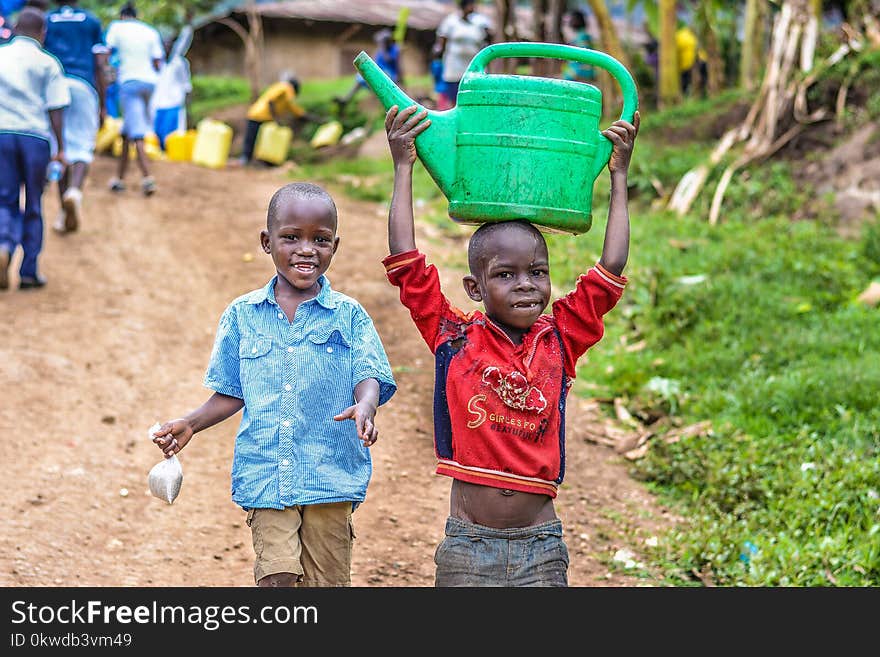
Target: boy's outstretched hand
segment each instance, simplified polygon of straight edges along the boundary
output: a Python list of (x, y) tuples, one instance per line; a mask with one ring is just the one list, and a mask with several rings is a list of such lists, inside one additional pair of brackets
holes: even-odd
[(194, 434), (193, 430), (189, 422), (183, 419), (176, 419), (163, 423), (158, 430), (153, 432), (153, 442), (163, 451), (165, 458), (169, 458), (177, 453), (187, 444)]
[(611, 141), (613, 148), (608, 165), (609, 170), (612, 174), (616, 172), (626, 172), (629, 166), (635, 139), (638, 133), (640, 122), (640, 113), (635, 111), (632, 124), (622, 119), (614, 122), (608, 129), (602, 131), (602, 135)]
[(417, 113), (418, 108), (416, 104), (399, 111), (398, 105), (393, 105), (386, 114), (385, 127), (391, 153), (394, 164), (406, 163), (410, 164), (414, 163), (417, 156), (414, 140), (422, 132), (429, 127), (431, 123), (430, 119), (424, 120), (427, 115), (427, 109)]
[(376, 412), (376, 406), (365, 399), (347, 408), (332, 419), (338, 421), (343, 421), (349, 419), (355, 420), (358, 436), (362, 441), (365, 447), (370, 447), (375, 443), (378, 437), (378, 431), (374, 424), (374, 420)]

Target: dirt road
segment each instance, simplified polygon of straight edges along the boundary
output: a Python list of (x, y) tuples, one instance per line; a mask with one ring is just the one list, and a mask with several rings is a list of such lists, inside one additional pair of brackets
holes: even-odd
[[(17, 256), (13, 262), (12, 290), (0, 294), (0, 433), (0, 470), (6, 498), (0, 512), (0, 586), (252, 586), (252, 544), (242, 511), (230, 501), (229, 470), (238, 415), (196, 437), (181, 456), (185, 477), (180, 496), (172, 506), (148, 495), (146, 475), (160, 453), (146, 438), (149, 425), (199, 406), (209, 393), (201, 384), (219, 314), (232, 298), (264, 284), (272, 274), (271, 259), (258, 249), (269, 196), (288, 179), (280, 171), (208, 170), (181, 163), (156, 163), (157, 195), (146, 200), (135, 191), (113, 196), (105, 187), (114, 163), (98, 158), (86, 197), (86, 220), (78, 233), (60, 237), (47, 227), (42, 269), (50, 284), (40, 291), (17, 291)], [(380, 437), (373, 449), (374, 474), (366, 500), (354, 515), (356, 539), (352, 579), (355, 586), (432, 586), (433, 554), (446, 518), (449, 480), (434, 475), (431, 414), (432, 360), (379, 263), (387, 251), (384, 213), (377, 205), (352, 201), (331, 188), (339, 206), (341, 246), (328, 274), (335, 288), (359, 299), (374, 318), (394, 368), (400, 391), (378, 414)], [(557, 503), (571, 554), (571, 586), (623, 586), (653, 583), (637, 565), (628, 569), (612, 560), (618, 550), (629, 550), (638, 563), (648, 540), (672, 519), (627, 473), (625, 463), (610, 449), (584, 441), (583, 427), (599, 419), (588, 405), (572, 400), (568, 417), (567, 473)], [(419, 236), (420, 245), (434, 262), (461, 246)], [(465, 308), (471, 308), (457, 282), (462, 274), (446, 268), (448, 295)], [(52, 188), (45, 197), (47, 226), (59, 208)]]

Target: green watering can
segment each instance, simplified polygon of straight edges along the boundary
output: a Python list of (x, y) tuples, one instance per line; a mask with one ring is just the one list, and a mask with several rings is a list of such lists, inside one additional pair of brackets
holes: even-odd
[[(554, 43), (511, 42), (490, 45), (475, 55), (460, 82), (456, 106), (448, 111), (427, 111), (432, 125), (414, 140), (419, 158), (449, 202), (448, 215), (462, 225), (523, 218), (550, 231), (577, 234), (589, 231), (592, 221), (592, 194), (595, 180), (607, 166), (613, 144), (598, 130), (603, 108), (601, 91), (591, 84), (558, 79), (486, 73), (489, 62), (499, 58), (536, 57), (575, 61), (604, 68), (620, 83), (623, 99), (622, 119), (632, 122), (639, 101), (635, 82), (626, 68), (613, 57), (598, 51)], [(386, 109), (396, 104), (401, 110), (417, 103), (406, 95), (363, 50), (355, 59), (353, 64)]]

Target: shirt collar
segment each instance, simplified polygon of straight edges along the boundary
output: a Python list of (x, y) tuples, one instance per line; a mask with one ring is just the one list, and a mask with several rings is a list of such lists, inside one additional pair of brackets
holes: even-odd
[(29, 43), (33, 46), (37, 48), (42, 50), (42, 47), (39, 41), (31, 37), (23, 35), (16, 35), (13, 40), (16, 41), (20, 41), (24, 43)]
[[(321, 305), (328, 309), (335, 309), (337, 305), (335, 294), (331, 288), (329, 280), (323, 273), (319, 278), (320, 290), (317, 296), (308, 301), (315, 301)], [(277, 306), (277, 304), (274, 293), (274, 288), (278, 277), (276, 273), (264, 287), (254, 292), (248, 299), (248, 304), (255, 305), (267, 301)]]

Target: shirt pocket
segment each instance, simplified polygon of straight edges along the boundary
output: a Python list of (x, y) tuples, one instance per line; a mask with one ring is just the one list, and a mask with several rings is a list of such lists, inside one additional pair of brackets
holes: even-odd
[(272, 382), (272, 364), (271, 360), (272, 342), (271, 338), (257, 334), (243, 336), (240, 341), (239, 349), (240, 377), (243, 391), (250, 389), (260, 389), (265, 390)]
[(318, 370), (331, 379), (338, 385), (350, 382), (352, 368), (351, 359), (351, 350), (352, 339), (337, 327), (317, 329), (308, 335), (308, 341), (311, 353)]

